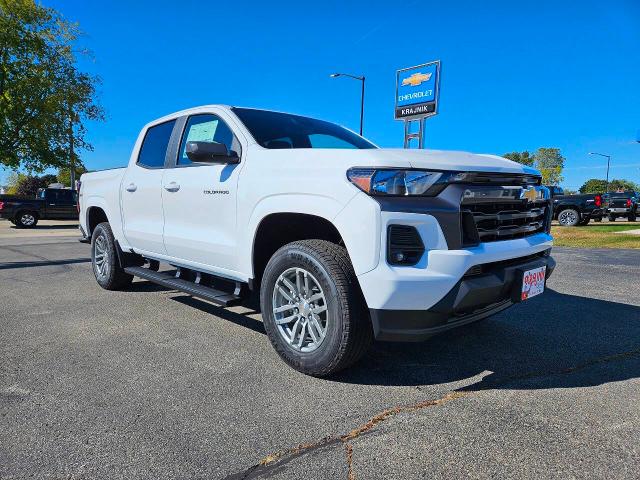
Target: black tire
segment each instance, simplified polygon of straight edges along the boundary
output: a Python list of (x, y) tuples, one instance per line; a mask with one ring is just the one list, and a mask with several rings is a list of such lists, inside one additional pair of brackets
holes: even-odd
[(37, 225), (38, 221), (38, 215), (36, 212), (25, 210), (26, 211), (21, 211), (16, 215), (15, 220), (15, 225), (19, 228), (33, 228)]
[(603, 218), (602, 220), (602, 217), (596, 217), (595, 216), (594, 221), (599, 223), (602, 222)]
[(637, 218), (636, 215), (637, 214), (632, 214), (628, 216), (628, 220), (631, 222), (635, 222)]
[[(320, 377), (331, 375), (355, 363), (365, 354), (373, 341), (373, 333), (370, 318), (352, 266), (345, 248), (324, 240), (305, 240), (291, 243), (278, 250), (270, 259), (265, 269), (261, 284), (260, 299), (263, 320), (267, 334), (275, 350), (286, 363), (296, 370), (305, 374)], [(310, 352), (304, 352), (294, 349), (284, 338), (276, 323), (273, 307), (274, 290), (281, 275), (292, 268), (300, 268), (311, 274), (325, 294), (327, 315), (326, 332), (322, 341), (316, 349)]]
[(581, 217), (579, 211), (573, 208), (566, 208), (558, 213), (558, 221), (561, 226), (567, 226), (571, 227), (579, 225), (581, 221)]
[(611, 215), (610, 216), (609, 214), (608, 219), (611, 222), (615, 222), (616, 218), (615, 216)]
[[(124, 272), (119, 264), (116, 250), (117, 246), (111, 229), (109, 223), (104, 222), (97, 225), (93, 232), (91, 242), (91, 251), (92, 267), (97, 283), (103, 288), (107, 290), (121, 290), (127, 288), (132, 282), (133, 276)], [(99, 253), (104, 252), (101, 256), (104, 260), (106, 267), (102, 269), (96, 265), (96, 249)]]

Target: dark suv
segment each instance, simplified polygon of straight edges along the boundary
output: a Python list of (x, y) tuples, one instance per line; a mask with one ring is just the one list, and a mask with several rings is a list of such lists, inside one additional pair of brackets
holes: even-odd
[(620, 217), (624, 217), (631, 221), (636, 221), (638, 208), (639, 196), (638, 192), (632, 191), (619, 191), (617, 192), (610, 192), (606, 194), (608, 201), (608, 217), (610, 221), (614, 221)]

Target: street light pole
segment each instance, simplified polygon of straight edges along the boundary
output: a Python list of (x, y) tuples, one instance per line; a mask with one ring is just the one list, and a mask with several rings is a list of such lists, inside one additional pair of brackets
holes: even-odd
[(606, 181), (606, 187), (607, 193), (609, 190), (609, 178), (610, 160), (611, 156), (609, 155), (604, 154), (595, 152), (589, 152), (589, 155), (595, 155), (605, 157), (607, 158), (607, 162)]
[(329, 75), (332, 78), (343, 76), (348, 77), (362, 82), (361, 87), (361, 98), (360, 119), (360, 129), (359, 133), (362, 137), (363, 133), (364, 107), (365, 85), (365, 76), (359, 76), (343, 73), (334, 73)]

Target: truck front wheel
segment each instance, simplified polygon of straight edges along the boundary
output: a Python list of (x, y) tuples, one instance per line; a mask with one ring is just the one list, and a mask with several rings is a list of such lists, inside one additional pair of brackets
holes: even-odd
[(19, 228), (32, 228), (36, 226), (38, 222), (38, 217), (36, 213), (29, 211), (21, 211), (16, 217), (15, 221), (15, 225)]
[(130, 285), (133, 279), (133, 275), (126, 274), (119, 264), (116, 251), (117, 246), (111, 229), (109, 223), (104, 222), (97, 225), (93, 231), (91, 243), (91, 256), (93, 269), (96, 280), (101, 287), (108, 290), (120, 290)]
[(370, 319), (352, 266), (345, 248), (324, 240), (305, 240), (291, 243), (278, 250), (267, 264), (261, 283), (261, 310), (266, 331), (273, 346), (282, 359), (293, 368), (305, 374), (316, 376), (326, 376), (350, 366), (364, 355), (373, 341), (373, 334)]

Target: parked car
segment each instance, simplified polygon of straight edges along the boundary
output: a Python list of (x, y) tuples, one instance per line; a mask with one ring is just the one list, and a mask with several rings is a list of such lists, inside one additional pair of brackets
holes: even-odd
[(601, 222), (606, 210), (602, 194), (589, 194), (565, 195), (563, 189), (558, 186), (548, 186), (553, 204), (553, 218), (557, 220), (560, 225), (565, 226), (583, 226), (588, 224), (592, 219), (597, 222)]
[[(551, 204), (538, 171), (500, 157), (459, 152), (381, 149), (359, 135), (332, 123), (284, 113), (213, 105), (178, 112), (149, 123), (141, 130), (126, 168), (83, 174), (80, 189), (80, 229), (87, 242), (90, 238), (93, 271), (98, 284), (108, 290), (127, 289), (135, 275), (227, 307), (254, 293), (259, 299), (266, 332), (276, 351), (290, 366), (306, 374), (325, 376), (351, 365), (366, 352), (373, 339), (415, 341), (478, 320), (541, 293), (556, 264), (551, 255)], [(174, 271), (158, 271), (159, 261), (174, 266)]]
[(77, 192), (69, 189), (55, 188), (47, 188), (39, 191), (35, 198), (11, 195), (0, 195), (0, 218), (4, 218), (9, 220), (20, 228), (34, 228), (40, 219), (73, 220), (78, 218), (77, 197)]
[(607, 193), (608, 203), (609, 203), (607, 213), (610, 221), (615, 221), (617, 218), (624, 217), (631, 221), (636, 221), (637, 217), (639, 198), (640, 198), (638, 192), (632, 191), (619, 191), (617, 192), (611, 192)]

